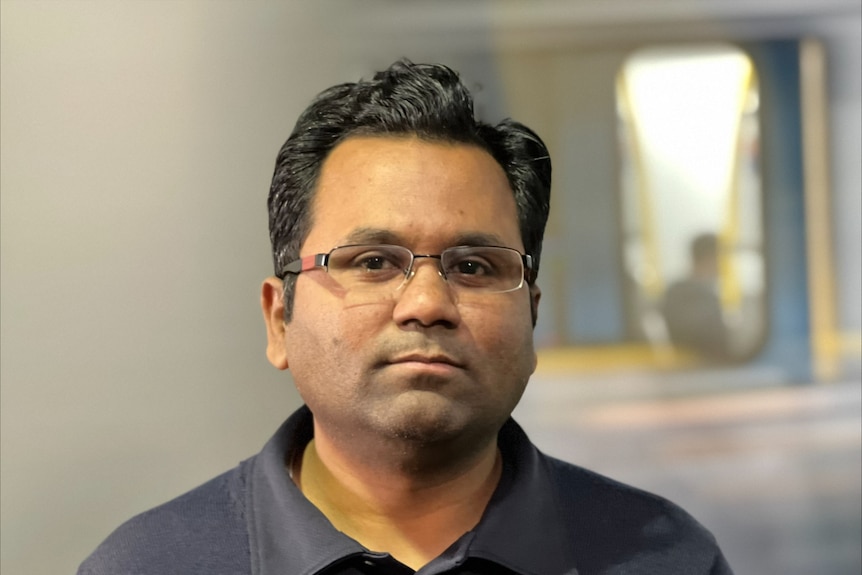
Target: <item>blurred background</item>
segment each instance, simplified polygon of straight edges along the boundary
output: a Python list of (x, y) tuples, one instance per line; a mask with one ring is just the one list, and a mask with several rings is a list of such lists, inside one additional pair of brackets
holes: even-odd
[(288, 376), (268, 366), (258, 300), (260, 281), (271, 273), (265, 201), (276, 153), (312, 95), (333, 84), (370, 75), (399, 57), (444, 62), (457, 69), (475, 92), (477, 113), (489, 122), (511, 116), (534, 128), (548, 143), (555, 163), (554, 198), (539, 281), (544, 293), (537, 332), (540, 366), (515, 416), (546, 452), (672, 498), (713, 531), (738, 574), (858, 574), (862, 568), (862, 257), (862, 5), (856, 0), (774, 1), (708, 0), (366, 1), (362, 2), (3, 0), (0, 4), (0, 410), (0, 569), (5, 575), (73, 573), (83, 558), (122, 521), (197, 485), (256, 452), (299, 402)]

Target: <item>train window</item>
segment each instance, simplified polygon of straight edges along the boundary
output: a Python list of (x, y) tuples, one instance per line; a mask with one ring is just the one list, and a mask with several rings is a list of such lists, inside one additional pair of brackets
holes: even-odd
[(619, 71), (616, 84), (622, 221), (622, 263), (625, 275), (626, 321), (630, 339), (639, 339), (679, 357), (698, 357), (710, 360), (728, 360), (750, 356), (763, 340), (765, 328), (762, 192), (759, 152), (760, 135), (758, 78), (752, 61), (741, 49), (726, 44), (642, 49), (628, 56)]

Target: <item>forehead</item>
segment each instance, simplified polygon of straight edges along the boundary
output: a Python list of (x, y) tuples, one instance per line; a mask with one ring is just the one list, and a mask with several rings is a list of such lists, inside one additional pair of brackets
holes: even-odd
[(472, 144), (430, 142), (414, 137), (350, 137), (334, 148), (322, 166), (313, 202), (312, 226), (305, 246), (325, 250), (344, 243), (362, 229), (380, 230), (412, 249), (425, 245), (439, 249), (458, 243), (458, 238), (481, 235), (494, 236), (503, 245), (523, 250), (514, 197), (503, 169), (488, 152)]

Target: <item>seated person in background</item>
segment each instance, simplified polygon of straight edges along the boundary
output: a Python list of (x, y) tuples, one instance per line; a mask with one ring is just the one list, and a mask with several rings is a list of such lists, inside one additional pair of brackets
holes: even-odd
[(665, 293), (662, 304), (662, 310), (670, 339), (674, 346), (693, 351), (703, 358), (714, 361), (723, 361), (729, 359), (728, 346), (728, 333), (718, 292), (718, 266), (719, 244), (717, 236), (712, 233), (704, 233), (695, 237), (690, 246), (691, 270), (688, 276), (672, 284)]

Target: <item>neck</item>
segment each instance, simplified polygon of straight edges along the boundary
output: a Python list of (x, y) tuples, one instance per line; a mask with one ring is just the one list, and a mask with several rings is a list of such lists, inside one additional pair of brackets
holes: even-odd
[(305, 449), (299, 468), (294, 470), (294, 479), (307, 498), (324, 513), (336, 528), (352, 537), (371, 550), (390, 553), (401, 562), (417, 570), (442, 552), (479, 522), (499, 480), (502, 467), (495, 440), (467, 458), (455, 458), (457, 465), (437, 466), (430, 472), (430, 466), (414, 457), (374, 459), (341, 450), (323, 435), (317, 434)]

